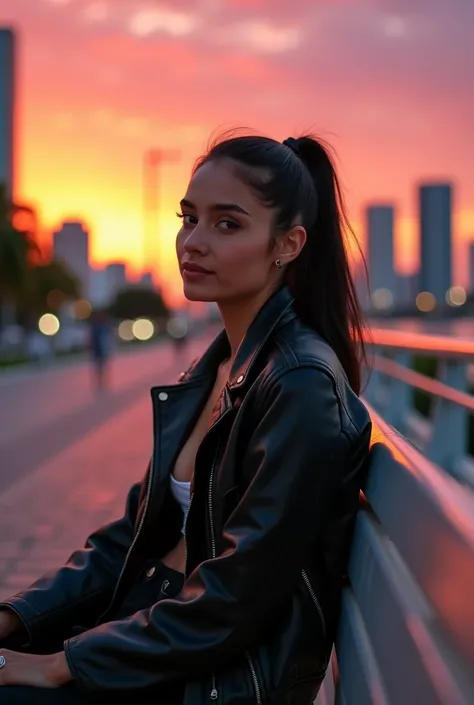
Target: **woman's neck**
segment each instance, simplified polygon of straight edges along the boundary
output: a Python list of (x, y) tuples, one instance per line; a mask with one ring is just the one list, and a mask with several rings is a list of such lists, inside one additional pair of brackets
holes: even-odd
[(266, 292), (250, 299), (233, 302), (229, 302), (217, 303), (219, 308), (231, 349), (231, 353), (229, 362), (231, 366), (236, 356), (239, 347), (248, 329), (258, 313), (269, 297), (271, 293)]

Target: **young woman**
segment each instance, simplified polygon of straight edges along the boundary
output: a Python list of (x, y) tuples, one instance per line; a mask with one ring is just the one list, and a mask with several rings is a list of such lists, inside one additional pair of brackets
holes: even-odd
[(176, 385), (153, 388), (154, 453), (144, 481), (131, 489), (124, 517), (94, 533), (63, 567), (1, 605), (0, 638), (17, 638), (0, 651), (0, 704), (147, 703), (174, 705), (311, 705), (320, 687), (334, 638), (348, 547), (369, 447), (370, 419), (359, 396), (361, 372), (361, 323), (344, 244), (344, 220), (337, 177), (327, 150), (308, 136), (279, 143), (261, 136), (222, 139), (198, 162), (181, 205), (177, 252), (187, 299), (217, 303), (226, 329)]

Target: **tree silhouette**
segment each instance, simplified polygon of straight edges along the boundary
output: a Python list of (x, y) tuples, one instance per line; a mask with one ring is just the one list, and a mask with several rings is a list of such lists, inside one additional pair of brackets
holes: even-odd
[(167, 319), (169, 316), (169, 311), (161, 295), (158, 291), (149, 288), (139, 287), (129, 287), (118, 292), (109, 309), (110, 314), (118, 319), (135, 319), (140, 317), (144, 317), (152, 319)]
[(28, 278), (29, 267), (35, 262), (39, 261), (41, 257), (40, 249), (37, 243), (37, 224), (36, 215), (33, 209), (13, 203), (8, 195), (6, 186), (0, 182), (0, 300), (16, 303), (24, 291)]

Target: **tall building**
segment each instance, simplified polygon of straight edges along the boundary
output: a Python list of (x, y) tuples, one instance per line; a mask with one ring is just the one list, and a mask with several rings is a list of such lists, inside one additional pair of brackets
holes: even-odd
[(415, 308), (416, 298), (419, 291), (419, 272), (414, 272), (416, 273), (402, 275), (398, 276), (397, 299), (397, 305), (404, 309)]
[(369, 288), (369, 284), (365, 268), (362, 262), (358, 262), (356, 266), (353, 269), (352, 274), (358, 300), (359, 304), (364, 311), (370, 310), (371, 304)]
[(469, 283), (468, 288), (469, 292), (474, 294), (474, 241), (471, 241), (469, 245)]
[(154, 287), (153, 273), (149, 271), (145, 271), (142, 275), (139, 280), (138, 284), (143, 287), (153, 289)]
[(82, 223), (78, 221), (63, 222), (60, 229), (53, 234), (53, 256), (64, 261), (81, 282), (82, 292), (83, 297), (88, 298), (90, 295), (90, 275), (89, 252), (89, 233)]
[(126, 287), (128, 283), (126, 264), (122, 262), (116, 262), (106, 265), (107, 282), (110, 298), (112, 300), (120, 290)]
[(379, 204), (368, 206), (366, 213), (367, 239), (367, 256), (368, 262), (370, 295), (374, 308), (389, 309), (395, 302), (397, 290), (397, 276), (394, 264), (394, 207), (390, 205)]
[(437, 304), (443, 306), (446, 302), (446, 295), (452, 284), (452, 185), (448, 183), (420, 185), (419, 194), (420, 216), (420, 291), (428, 292), (434, 296)]
[(111, 303), (107, 273), (107, 269), (100, 267), (95, 267), (90, 269), (90, 285), (89, 298), (90, 302), (94, 308), (98, 308), (105, 307)]
[(16, 57), (15, 53), (16, 47), (16, 38), (13, 30), (8, 28), (0, 28), (0, 183), (5, 184), (10, 195), (14, 194), (15, 178), (14, 170), (15, 166), (15, 101)]

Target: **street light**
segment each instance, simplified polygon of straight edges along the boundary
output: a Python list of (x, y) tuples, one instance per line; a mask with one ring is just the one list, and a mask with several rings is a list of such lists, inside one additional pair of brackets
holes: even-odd
[(160, 236), (158, 217), (160, 206), (160, 168), (164, 162), (177, 161), (180, 157), (180, 152), (176, 150), (169, 150), (157, 148), (152, 148), (145, 151), (143, 165), (143, 205), (144, 209), (143, 254), (143, 269), (146, 270), (147, 264), (155, 264), (160, 274), (161, 259)]

